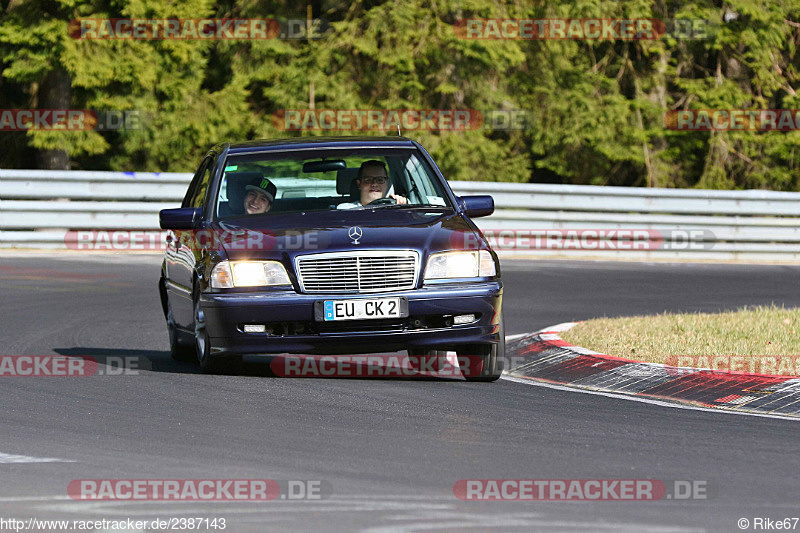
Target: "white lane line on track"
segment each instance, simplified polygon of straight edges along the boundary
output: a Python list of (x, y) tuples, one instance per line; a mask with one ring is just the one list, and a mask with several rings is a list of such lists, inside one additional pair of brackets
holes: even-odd
[(55, 495), (51, 496), (38, 496), (16, 497), (0, 497), (0, 504), (7, 503), (34, 502), (42, 502), (62, 500), (71, 500), (70, 496), (62, 495)]
[(579, 323), (577, 322), (565, 322), (549, 327), (545, 328), (540, 331), (555, 332), (563, 332), (567, 331)]
[(769, 418), (796, 421), (800, 421), (799, 418), (766, 413), (754, 413), (722, 409), (713, 409), (669, 402), (643, 397), (603, 391), (597, 391), (548, 383), (543, 382), (528, 378), (523, 378), (511, 376), (504, 373), (500, 379), (535, 386), (550, 388), (558, 390), (603, 396), (672, 408), (688, 410), (692, 410), (735, 415)]
[[(209, 512), (208, 504), (227, 503), (239, 503), (239, 506), (229, 506), (211, 511), (246, 520), (249, 514), (260, 523), (285, 521), (288, 516), (312, 513), (369, 513), (378, 525), (353, 530), (365, 533), (418, 533), (424, 531), (454, 530), (477, 526), (491, 528), (502, 526), (523, 531), (551, 529), (555, 527), (573, 531), (604, 531), (637, 532), (645, 530), (661, 533), (691, 533), (704, 531), (703, 529), (629, 522), (608, 522), (554, 519), (543, 513), (519, 512), (507, 512), (503, 515), (465, 512), (460, 502), (435, 496), (425, 496), (424, 501), (405, 495), (387, 495), (379, 497), (372, 495), (349, 495), (324, 501), (266, 502), (184, 502), (177, 507), (142, 508), (134, 504), (172, 504), (176, 502), (147, 501), (97, 502), (104, 505), (84, 505), (54, 505), (46, 506), (47, 510), (114, 517), (123, 516), (145, 519), (155, 516), (167, 514), (178, 517), (196, 514), (187, 504), (194, 503), (203, 505), (203, 512)], [(110, 506), (118, 502), (123, 506)]]
[(65, 503), (45, 502), (42, 508), (51, 511), (74, 513), (91, 513), (109, 516), (118, 516), (122, 514), (139, 517), (144, 516), (151, 516), (155, 513), (170, 514), (178, 516), (197, 513), (198, 506), (206, 510), (213, 508), (227, 514), (291, 514), (299, 511), (335, 513), (352, 512), (391, 512), (426, 509), (439, 512), (452, 508), (455, 502), (403, 501), (400, 496), (395, 500), (377, 500), (365, 497), (361, 499), (351, 499), (333, 498), (325, 500), (305, 500), (289, 501), (281, 500), (259, 501), (183, 501), (145, 500), (110, 500), (104, 501), (88, 500)]
[(490, 515), (468, 514), (462, 513), (452, 521), (444, 521), (439, 517), (433, 517), (427, 522), (421, 521), (415, 517), (390, 517), (393, 521), (405, 520), (407, 523), (372, 527), (361, 531), (365, 533), (418, 533), (426, 531), (455, 531), (463, 529), (475, 529), (479, 527), (486, 527), (494, 530), (499, 527), (505, 530), (536, 531), (560, 530), (569, 531), (596, 531), (635, 532), (648, 531), (654, 533), (706, 533), (704, 528), (687, 528), (676, 526), (655, 526), (650, 524), (614, 522), (554, 520), (518, 517), (513, 514), (503, 515), (494, 514)]
[(31, 463), (39, 463), (62, 462), (75, 462), (73, 461), (56, 458), (34, 457), (29, 456), (0, 453), (0, 464), (8, 464)]

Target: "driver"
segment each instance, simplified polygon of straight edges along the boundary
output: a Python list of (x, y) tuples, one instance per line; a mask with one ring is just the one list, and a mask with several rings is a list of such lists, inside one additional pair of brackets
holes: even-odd
[(407, 198), (401, 195), (391, 194), (387, 195), (389, 181), (387, 171), (384, 163), (377, 160), (370, 160), (365, 162), (360, 166), (356, 182), (360, 195), (360, 202), (349, 202), (337, 205), (337, 209), (350, 209), (365, 206), (376, 200), (383, 198), (392, 198), (399, 204), (407, 204)]

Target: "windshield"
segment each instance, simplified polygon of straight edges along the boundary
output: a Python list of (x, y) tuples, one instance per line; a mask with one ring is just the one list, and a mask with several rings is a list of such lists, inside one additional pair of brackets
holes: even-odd
[(219, 218), (248, 215), (268, 215), (280, 213), (353, 209), (434, 207), (448, 208), (452, 207), (442, 185), (416, 149), (360, 149), (292, 152), (240, 155), (232, 155), (227, 158), (217, 198), (215, 215)]

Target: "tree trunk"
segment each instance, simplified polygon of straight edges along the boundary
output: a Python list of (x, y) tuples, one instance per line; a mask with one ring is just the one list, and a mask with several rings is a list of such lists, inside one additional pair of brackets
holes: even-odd
[[(60, 67), (47, 73), (39, 88), (37, 98), (37, 109), (69, 109), (70, 105), (71, 82), (69, 74)], [(69, 161), (67, 152), (59, 149), (39, 149), (37, 155), (37, 167), (41, 169), (67, 170)]]

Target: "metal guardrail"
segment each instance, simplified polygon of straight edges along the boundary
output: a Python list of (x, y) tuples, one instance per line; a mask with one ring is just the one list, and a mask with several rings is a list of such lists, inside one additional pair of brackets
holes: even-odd
[[(487, 234), (498, 239), (496, 248), (502, 255), (635, 257), (652, 258), (722, 259), (793, 261), (800, 258), (800, 193), (755, 190), (725, 191), (476, 182), (450, 182), (457, 195), (492, 194), (497, 209), (493, 216), (475, 220)], [(178, 204), (184, 196), (191, 173), (145, 173), (74, 171), (0, 170), (0, 248), (65, 248), (64, 237), (67, 230), (128, 229), (153, 230), (158, 229), (158, 211)], [(532, 246), (531, 235), (543, 235), (543, 243), (547, 244), (547, 234), (565, 237), (581, 230), (646, 230), (663, 237), (660, 247), (635, 250), (607, 247), (603, 249), (563, 249), (556, 246)], [(697, 239), (693, 246), (680, 247), (684, 235), (693, 232)]]

